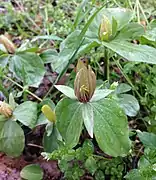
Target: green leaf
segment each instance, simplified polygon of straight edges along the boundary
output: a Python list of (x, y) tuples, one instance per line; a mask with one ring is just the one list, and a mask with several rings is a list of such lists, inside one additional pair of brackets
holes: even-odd
[(92, 98), (91, 98), (90, 102), (97, 101), (98, 101), (105, 98), (107, 96), (113, 92), (113, 90), (105, 89), (96, 89), (94, 93)]
[(82, 103), (78, 102), (78, 101), (66, 98), (64, 98), (58, 103), (55, 110), (57, 122), (56, 121), (56, 125), (62, 137), (65, 141), (66, 145), (67, 145), (72, 148), (73, 147), (77, 145), (82, 129), (83, 120), (82, 115), (82, 109), (81, 107)]
[(41, 113), (38, 117), (37, 119), (36, 126), (43, 125), (44, 124), (46, 124), (50, 121), (48, 120), (47, 119), (43, 113)]
[(23, 168), (20, 173), (21, 178), (28, 180), (42, 180), (43, 178), (43, 171), (39, 165), (35, 164), (30, 164), (32, 165), (28, 165)]
[(83, 150), (84, 151), (86, 156), (91, 156), (94, 152), (94, 146), (92, 142), (90, 141), (92, 140), (86, 139), (83, 144), (83, 148), (82, 146)]
[(9, 120), (5, 122), (2, 129), (0, 133), (0, 147), (1, 151), (5, 152), (7, 155), (16, 157), (20, 155), (24, 149), (25, 141), (24, 133), (20, 126), (14, 121)]
[(29, 128), (34, 128), (36, 126), (37, 118), (37, 103), (29, 101), (27, 101), (23, 103), (16, 107), (13, 113), (13, 114), (20, 122), (26, 126), (31, 127)]
[(44, 63), (52, 63), (52, 67), (57, 63), (58, 57), (58, 52), (56, 50), (52, 49), (49, 49), (45, 51), (40, 54), (40, 56)]
[(117, 40), (113, 40), (108, 43), (106, 42), (102, 42), (103, 45), (108, 48), (115, 52), (124, 58), (130, 61), (140, 62), (144, 62), (154, 64), (156, 64), (156, 58), (155, 60), (156, 54), (156, 49), (146, 45), (140, 45), (134, 44), (124, 41)]
[(128, 24), (120, 30), (119, 34), (115, 37), (115, 40), (117, 40), (117, 39), (121, 41), (126, 40), (132, 40), (137, 39), (143, 35), (144, 34), (144, 30), (143, 26), (139, 25), (141, 24), (135, 23), (130, 23)]
[(17, 105), (15, 101), (14, 97), (12, 93), (10, 93), (9, 96), (9, 105), (12, 107), (13, 111)]
[[(60, 72), (66, 67), (69, 62), (70, 58), (73, 54), (73, 53), (77, 48), (77, 44), (80, 43), (80, 39), (81, 31), (77, 30), (76, 30), (69, 35), (67, 37), (61, 44), (60, 47), (60, 52), (57, 57), (56, 55), (55, 57), (55, 61), (53, 61), (51, 65), (54, 71)], [(76, 54), (74, 59), (75, 59), (80, 55), (83, 53), (85, 53), (91, 49), (92, 48), (97, 46), (97, 43), (93, 42), (88, 39), (84, 39)], [(72, 61), (74, 61), (73, 59)]]
[(145, 147), (150, 147), (148, 148), (155, 149), (156, 147), (156, 135), (152, 133), (144, 132), (142, 132), (138, 131), (137, 133), (139, 137), (141, 142), (142, 142)]
[[(62, 64), (61, 66), (60, 61), (58, 66), (57, 69), (59, 73), (60, 71), (59, 77), (58, 75), (58, 80), (60, 79), (67, 69), (70, 63), (71, 64), (76, 58), (76, 56), (81, 46), (85, 39), (84, 37), (89, 26), (95, 17), (98, 13), (103, 7), (102, 5), (102, 7), (96, 10), (91, 16), (88, 20), (87, 22), (77, 37), (77, 40), (76, 40), (74, 45), (71, 47), (75, 47), (71, 49), (70, 49), (67, 44), (62, 50), (62, 44), (61, 47), (61, 51), (59, 55), (60, 56), (62, 60)], [(93, 42), (93, 44), (89, 45), (89, 48), (95, 45), (96, 43)], [(63, 57), (65, 58), (62, 59), (62, 57)], [(65, 42), (68, 44), (67, 42), (69, 41)], [(70, 37), (71, 39), (71, 34)]]
[(116, 102), (115, 100), (108, 99), (104, 99), (96, 102), (92, 102), (93, 109), (94, 115), (94, 134), (100, 148), (106, 153), (110, 155), (115, 157), (120, 156), (124, 156), (129, 153), (130, 148), (130, 144), (128, 126), (127, 118), (126, 117), (122, 110)]
[(118, 101), (120, 105), (123, 109), (126, 115), (131, 116), (129, 117), (133, 117), (136, 116), (140, 108), (138, 101), (135, 97), (129, 94), (119, 94), (118, 97)]
[(28, 53), (19, 53), (15, 55), (11, 58), (11, 62), (10, 63), (9, 68), (14, 74), (17, 78), (21, 80), (24, 84), (25, 85), (36, 87), (40, 84), (43, 77), (45, 73), (45, 70), (44, 65), (41, 58), (36, 54), (34, 53), (30, 53), (26, 52)]
[(127, 92), (131, 90), (132, 89), (131, 86), (125, 83), (122, 83), (118, 85), (116, 89), (116, 94), (119, 94)]
[(134, 169), (130, 171), (125, 177), (126, 179), (131, 180), (145, 180), (145, 178), (141, 176), (140, 172), (138, 171), (140, 170)]
[(58, 149), (59, 145), (58, 144), (58, 139), (59, 133), (55, 125), (54, 124), (52, 131), (50, 135), (48, 137), (48, 133), (46, 131), (44, 134), (43, 141), (44, 151), (47, 152), (51, 153), (52, 152), (57, 149)]
[(3, 115), (0, 114), (0, 132), (2, 130), (5, 123), (8, 119), (9, 118), (7, 118)]
[(49, 98), (44, 98), (46, 99), (43, 99), (41, 103), (39, 104), (42, 108), (43, 105), (47, 105), (51, 107), (51, 109), (55, 109), (55, 105), (53, 101)]
[(113, 16), (112, 18), (112, 37), (114, 38), (116, 35), (118, 27), (118, 24), (115, 18)]
[(88, 158), (85, 163), (85, 166), (88, 171), (89, 171), (93, 176), (98, 167), (96, 163), (96, 160), (91, 156), (89, 157)]
[(4, 68), (4, 66), (5, 68), (7, 64), (10, 58), (11, 57), (7, 54), (4, 54), (0, 56), (0, 66)]
[(82, 115), (86, 129), (87, 129), (88, 133), (89, 134), (92, 139), (93, 137), (93, 132), (94, 124), (93, 113), (93, 109), (91, 105), (89, 104), (91, 103), (86, 103), (82, 104)]
[(55, 88), (61, 92), (66, 96), (72, 99), (77, 99), (76, 95), (75, 97), (74, 89), (70, 88), (72, 87), (61, 85), (55, 85)]
[(156, 42), (156, 20), (152, 21), (150, 24), (150, 28), (147, 28), (146, 32), (144, 36), (144, 37), (150, 41)]
[(105, 178), (104, 172), (101, 170), (97, 170), (95, 173), (95, 180), (99, 180), (103, 179), (104, 180)]

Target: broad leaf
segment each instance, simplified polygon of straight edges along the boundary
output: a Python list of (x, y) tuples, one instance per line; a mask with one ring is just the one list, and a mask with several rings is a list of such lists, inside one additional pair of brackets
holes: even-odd
[(105, 89), (96, 89), (93, 96), (90, 101), (90, 102), (97, 101), (98, 101), (105, 98), (107, 96), (113, 92), (113, 90)]
[[(81, 31), (77, 30), (73, 32), (61, 43), (60, 48), (60, 52), (57, 57), (56, 55), (54, 60), (51, 65), (54, 71), (60, 72), (65, 68), (68, 63), (70, 58), (73, 54), (75, 50), (77, 47), (77, 45), (80, 40)], [(97, 43), (95, 42), (93, 42), (86, 38), (87, 39), (84, 39), (78, 51), (76, 57), (75, 55), (75, 59), (81, 54), (88, 51), (92, 48), (97, 46)], [(52, 59), (54, 59), (53, 53), (53, 54), (50, 55), (53, 56)]]
[(136, 98), (133, 96), (129, 94), (121, 94), (119, 95), (118, 96), (118, 101), (120, 105), (123, 109), (126, 115), (127, 115), (131, 117), (132, 117), (136, 116), (140, 108), (139, 104)]
[(124, 177), (128, 180), (147, 180), (145, 178), (141, 176), (140, 171), (136, 169), (133, 169)]
[(43, 178), (43, 171), (39, 165), (35, 164), (30, 164), (32, 165), (28, 165), (23, 168), (20, 173), (21, 178), (25, 179), (26, 180), (42, 180)]
[(144, 37), (150, 41), (156, 42), (156, 20), (152, 21), (150, 24), (150, 28), (147, 28), (146, 32), (144, 36)]
[(125, 83), (121, 83), (117, 86), (116, 90), (116, 94), (119, 94), (127, 92), (131, 90), (132, 89), (131, 86)]
[(43, 124), (47, 124), (49, 121), (48, 120), (42, 112), (38, 117), (37, 119), (36, 126), (43, 125)]
[(120, 156), (124, 156), (129, 153), (130, 148), (130, 144), (128, 126), (127, 118), (126, 117), (122, 110), (116, 102), (115, 100), (108, 99), (104, 99), (96, 102), (92, 102), (93, 109), (94, 115), (94, 134), (100, 148), (106, 153), (110, 155), (115, 157)]
[(14, 121), (10, 120), (9, 120), (7, 121), (6, 121), (0, 133), (0, 147), (1, 151), (5, 152), (7, 155), (16, 157), (20, 155), (24, 149), (25, 141), (24, 133), (20, 126)]
[(52, 63), (52, 67), (53, 66), (57, 63), (58, 59), (58, 55), (57, 51), (52, 49), (49, 49), (40, 54), (40, 56), (44, 63)]
[(108, 48), (115, 52), (124, 58), (130, 61), (140, 62), (144, 62), (154, 64), (156, 64), (156, 49), (152, 47), (145, 45), (140, 45), (134, 44), (124, 41), (117, 40), (113, 40), (108, 43), (106, 42), (102, 42), (103, 45)]
[[(102, 5), (102, 7), (96, 10), (91, 16), (88, 20), (87, 22), (81, 31), (77, 31), (77, 30), (72, 33), (61, 43), (61, 47), (60, 50), (58, 63), (55, 68), (57, 72), (60, 72), (59, 77), (60, 78), (67, 69), (70, 63), (74, 62), (78, 53), (80, 49), (81, 47), (82, 49), (82, 45), (85, 41), (85, 39), (84, 37), (89, 26), (91, 24), (95, 17), (103, 7)], [(86, 48), (89, 49), (92, 47), (95, 47), (96, 42), (91, 42), (88, 46), (88, 43), (85, 43)], [(84, 51), (84, 48), (83, 49)]]
[(31, 127), (29, 128), (34, 128), (36, 126), (37, 116), (37, 103), (29, 101), (27, 101), (23, 103), (16, 107), (13, 113), (16, 118), (23, 124), (26, 126)]
[(156, 149), (156, 135), (152, 133), (144, 132), (142, 132), (138, 131), (137, 133), (139, 137), (141, 142), (143, 143), (145, 147), (150, 147), (148, 148)]
[(93, 176), (95, 172), (98, 168), (98, 167), (96, 163), (96, 160), (91, 156), (89, 157), (88, 158), (85, 163), (85, 167)]
[(81, 108), (82, 103), (78, 102), (78, 101), (66, 98), (64, 98), (58, 103), (55, 110), (57, 119), (57, 123), (56, 124), (59, 131), (65, 141), (66, 145), (72, 148), (73, 147), (77, 145), (82, 129), (83, 120), (82, 115), (82, 106)]
[(117, 39), (121, 41), (126, 40), (132, 40), (137, 39), (143, 35), (144, 34), (144, 30), (143, 26), (139, 25), (141, 24), (135, 23), (130, 23), (128, 24), (124, 27), (123, 27), (119, 33), (115, 38), (117, 41)]
[(94, 152), (94, 146), (91, 140), (87, 139), (84, 141), (84, 142), (82, 147), (84, 152), (86, 153), (84, 154), (88, 157), (91, 156)]
[(93, 137), (93, 132), (94, 124), (93, 113), (93, 109), (91, 105), (89, 104), (91, 103), (86, 103), (82, 104), (82, 115), (86, 129), (87, 129), (88, 133), (89, 134), (92, 139)]
[(8, 54), (4, 54), (0, 56), (0, 66), (4, 68), (4, 66), (5, 68), (9, 60), (10, 56)]
[(59, 133), (55, 125), (54, 124), (52, 131), (50, 135), (49, 136), (47, 132), (44, 133), (43, 141), (44, 151), (47, 152), (51, 153), (52, 152), (57, 149), (58, 149), (59, 145), (58, 144), (58, 137)]
[(71, 87), (63, 85), (55, 85), (55, 89), (56, 88), (66, 96), (72, 99), (77, 99), (76, 95), (75, 97), (74, 89), (71, 88)]
[(9, 66), (10, 70), (14, 73), (14, 75), (24, 83), (24, 85), (30, 85), (28, 86), (38, 87), (45, 73), (45, 70), (44, 65), (41, 58), (36, 54), (34, 53), (19, 53), (15, 55), (11, 58), (11, 61)]

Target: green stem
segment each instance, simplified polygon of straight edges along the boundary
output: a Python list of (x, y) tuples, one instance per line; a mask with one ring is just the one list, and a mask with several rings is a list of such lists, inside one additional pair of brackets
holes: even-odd
[(108, 161), (112, 160), (105, 157), (93, 154), (93, 157), (100, 159), (103, 159), (107, 161)]
[(142, 97), (139, 92), (138, 92), (133, 84), (127, 74), (125, 74), (122, 67), (119, 62), (119, 60), (115, 60), (113, 57), (113, 59), (117, 66), (120, 70), (122, 74), (127, 81), (130, 85), (132, 88), (136, 93), (140, 99), (141, 101), (142, 99)]
[(104, 73), (105, 77), (109, 83), (110, 78), (109, 65), (109, 59), (108, 50), (106, 47), (105, 52), (105, 60)]
[(10, 81), (17, 86), (27, 93), (34, 97), (35, 98), (40, 101), (41, 101), (43, 100), (30, 91), (26, 89), (23, 89), (25, 88), (10, 78), (4, 75), (4, 78)]

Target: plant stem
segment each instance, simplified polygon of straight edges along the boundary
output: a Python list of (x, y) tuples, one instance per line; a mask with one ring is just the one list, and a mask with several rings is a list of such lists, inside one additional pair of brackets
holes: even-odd
[(4, 75), (4, 79), (5, 78), (10, 81), (17, 86), (27, 93), (29, 94), (41, 102), (43, 100), (37, 96), (33, 93), (27, 89), (23, 89), (25, 88), (10, 78)]
[(104, 73), (105, 77), (109, 83), (110, 78), (109, 75), (109, 59), (108, 50), (106, 47), (105, 52), (105, 60)]
[[(117, 66), (120, 70), (120, 71), (124, 77), (130, 85), (132, 88), (132, 90), (134, 90), (138, 96), (140, 100), (141, 103), (143, 99), (143, 98), (137, 90), (131, 81), (127, 74), (125, 74), (122, 67), (119, 62), (119, 60), (115, 60), (113, 57), (113, 59), (115, 62)], [(149, 114), (149, 111), (147, 107), (145, 105), (144, 108), (147, 114)]]
[(93, 157), (100, 159), (103, 159), (107, 161), (110, 161), (112, 159), (106, 158), (106, 157), (93, 154)]
[(128, 74), (125, 74), (121, 65), (120, 66), (119, 60), (115, 60), (113, 57), (113, 59), (117, 66), (120, 70), (122, 74), (127, 81), (129, 83), (132, 88), (136, 93), (141, 100), (142, 100), (142, 97), (139, 92), (138, 92), (133, 84), (130, 79), (127, 75)]

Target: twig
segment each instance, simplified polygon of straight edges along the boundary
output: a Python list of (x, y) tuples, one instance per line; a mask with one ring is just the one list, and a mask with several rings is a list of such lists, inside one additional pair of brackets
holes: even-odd
[(35, 147), (39, 147), (37, 148), (43, 149), (43, 146), (38, 145), (30, 143), (26, 144), (29, 146)]
[(42, 102), (42, 99), (40, 98), (36, 95), (27, 89), (26, 89), (22, 86), (10, 78), (4, 75), (4, 79), (5, 77), (7, 79), (20, 88), (24, 91), (26, 92), (38, 100)]

